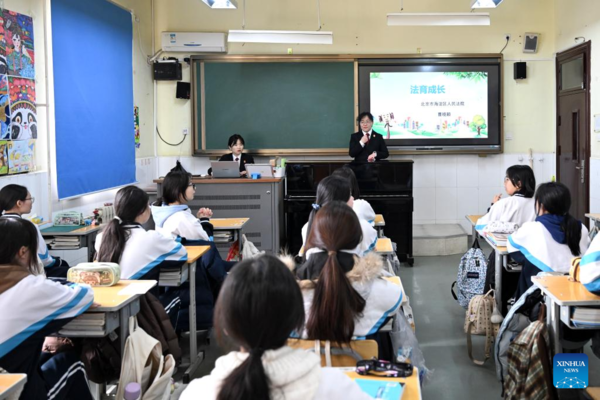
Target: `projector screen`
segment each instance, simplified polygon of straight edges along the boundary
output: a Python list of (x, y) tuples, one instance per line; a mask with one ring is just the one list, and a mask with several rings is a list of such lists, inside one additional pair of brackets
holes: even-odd
[(465, 149), (500, 150), (500, 81), (499, 66), (481, 65), (440, 65), (433, 63), (429, 65), (359, 65), (359, 87), (360, 111), (370, 111), (374, 117), (373, 129), (384, 136), (388, 146), (432, 150), (455, 150), (459, 147)]

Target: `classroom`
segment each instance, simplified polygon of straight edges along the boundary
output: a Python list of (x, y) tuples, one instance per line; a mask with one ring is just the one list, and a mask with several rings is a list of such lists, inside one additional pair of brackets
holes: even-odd
[(354, 398), (421, 399), (600, 399), (600, 222), (600, 90), (600, 53), (593, 44), (600, 41), (600, 3), (596, 0), (312, 0), (0, 0), (0, 399), (232, 399), (255, 398), (318, 399)]

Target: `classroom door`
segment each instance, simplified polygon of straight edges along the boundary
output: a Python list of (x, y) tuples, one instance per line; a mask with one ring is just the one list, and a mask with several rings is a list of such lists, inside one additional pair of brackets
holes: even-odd
[(556, 61), (557, 105), (557, 149), (556, 156), (557, 180), (563, 183), (570, 189), (572, 201), (570, 213), (585, 223), (585, 213), (589, 212), (589, 177), (590, 141), (590, 68), (591, 42), (589, 41), (571, 49), (557, 54)]

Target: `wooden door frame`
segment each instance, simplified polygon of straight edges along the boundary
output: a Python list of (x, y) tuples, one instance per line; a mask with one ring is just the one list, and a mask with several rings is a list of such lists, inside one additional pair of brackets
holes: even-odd
[[(555, 92), (556, 108), (556, 122), (555, 120), (556, 132), (555, 141), (557, 150), (559, 145), (559, 133), (560, 129), (559, 125), (560, 111), (559, 105), (560, 89), (560, 76), (559, 59), (566, 60), (584, 54), (584, 79), (585, 87), (584, 91), (585, 97), (585, 106), (587, 113), (587, 119), (584, 124), (583, 128), (585, 135), (586, 154), (584, 155), (585, 159), (585, 175), (587, 195), (585, 201), (586, 210), (583, 212), (589, 212), (590, 208), (590, 169), (591, 147), (591, 100), (590, 95), (591, 73), (591, 40), (590, 40), (562, 52), (557, 53), (555, 59), (555, 80), (556, 88)], [(557, 181), (560, 181), (560, 154), (556, 150), (556, 175)], [(581, 89), (576, 89), (571, 92), (575, 92)]]

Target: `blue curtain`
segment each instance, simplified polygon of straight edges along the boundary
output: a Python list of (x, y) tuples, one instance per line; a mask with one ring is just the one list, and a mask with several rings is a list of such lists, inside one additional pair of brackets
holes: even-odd
[(135, 182), (134, 119), (132, 49), (132, 21), (130, 13), (104, 0), (51, 0), (56, 132), (56, 155), (58, 194), (60, 199), (111, 188)]

